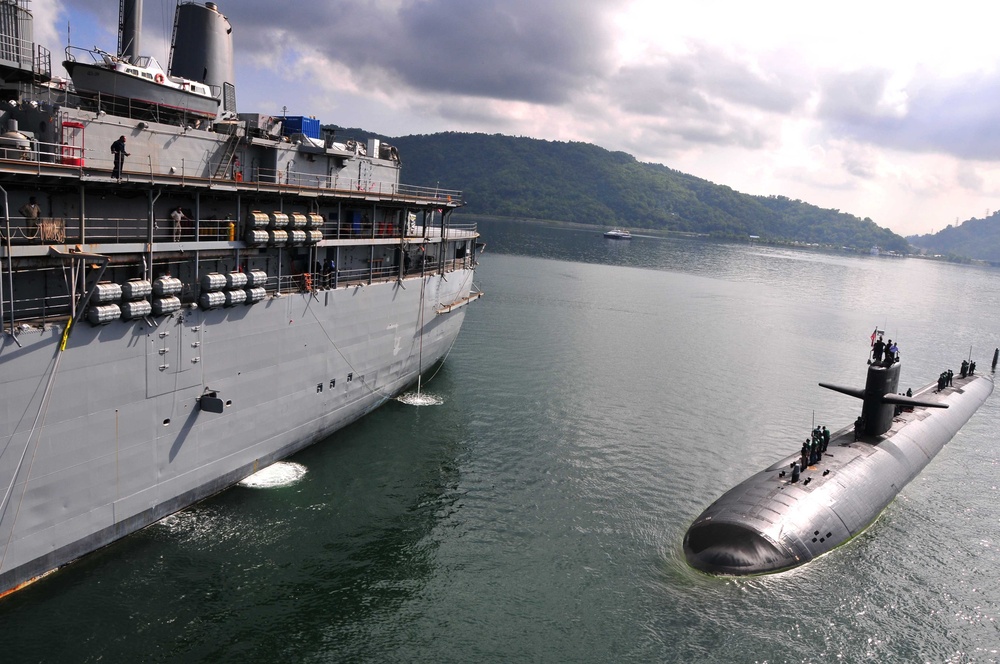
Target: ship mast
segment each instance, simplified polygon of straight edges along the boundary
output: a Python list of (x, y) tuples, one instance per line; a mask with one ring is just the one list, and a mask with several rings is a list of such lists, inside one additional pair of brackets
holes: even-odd
[(140, 44), (142, 17), (142, 0), (120, 0), (118, 56), (133, 64), (140, 55)]

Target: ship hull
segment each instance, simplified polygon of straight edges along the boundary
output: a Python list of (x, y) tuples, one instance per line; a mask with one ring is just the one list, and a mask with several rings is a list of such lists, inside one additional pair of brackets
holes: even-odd
[[(0, 380), (0, 438), (9, 442), (0, 458), (0, 483), (8, 495), (0, 521), (0, 592), (10, 589), (223, 489), (268, 464), (320, 440), (395, 396), (449, 351), (462, 325), (465, 307), (438, 315), (437, 303), (458, 301), (470, 291), (472, 269), (405, 282), (388, 282), (272, 297), (255, 305), (205, 311), (193, 307), (155, 321), (122, 321), (99, 327), (82, 324), (73, 331), (64, 353), (58, 350), (63, 328), (56, 325), (1, 340), (4, 372)], [(198, 400), (209, 392), (224, 404), (221, 414), (201, 409)]]
[(683, 546), (687, 562), (696, 569), (712, 574), (745, 575), (779, 572), (804, 564), (850, 540), (874, 522), (901, 489), (919, 473), (991, 395), (994, 381), (988, 377), (977, 375), (955, 379), (955, 385), (938, 393), (931, 384), (913, 396), (947, 404), (947, 409), (917, 407), (896, 415), (890, 429), (873, 441), (856, 441), (853, 426), (833, 433), (828, 449), (817, 464), (808, 466), (794, 482), (790, 466), (801, 458), (797, 452), (754, 475), (721, 496), (697, 518), (686, 533)]

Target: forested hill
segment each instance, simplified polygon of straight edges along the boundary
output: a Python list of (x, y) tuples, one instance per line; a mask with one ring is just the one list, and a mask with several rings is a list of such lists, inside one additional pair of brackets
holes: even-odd
[[(641, 163), (627, 153), (610, 151), (591, 144), (559, 142), (509, 136), (447, 132), (438, 134), (380, 138), (397, 147), (402, 160), (402, 181), (407, 184), (461, 189), (468, 206), (462, 210), (478, 214), (574, 222), (605, 226), (623, 226), (632, 229), (655, 229), (700, 233), (743, 239), (752, 234), (773, 241), (792, 241), (854, 247), (866, 250), (875, 244), (889, 250), (907, 251), (906, 240), (870, 220), (778, 196), (752, 196), (657, 164)], [(338, 129), (337, 136), (363, 138), (374, 136), (357, 129)]]
[(965, 257), (993, 262), (1000, 262), (1000, 211), (982, 219), (972, 218), (956, 226), (950, 226), (935, 234), (930, 234), (908, 238), (913, 247), (924, 249), (933, 254), (940, 254), (953, 257)]

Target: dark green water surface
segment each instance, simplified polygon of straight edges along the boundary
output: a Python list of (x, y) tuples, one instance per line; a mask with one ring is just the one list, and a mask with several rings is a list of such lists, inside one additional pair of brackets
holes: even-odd
[(614, 243), (596, 233), (494, 223), (479, 227), (488, 245), (476, 281), (488, 294), (469, 308), (463, 333), (444, 365), (424, 388), (444, 404), (417, 408), (394, 402), (292, 459), (308, 469), (302, 481), (282, 488), (230, 490), (113, 545), (0, 602), (0, 658), (5, 662), (987, 662), (1000, 660), (1000, 458), (996, 433), (1000, 396), (996, 394), (865, 534), (831, 554), (789, 573), (748, 579), (714, 578), (690, 570), (680, 547), (686, 527), (714, 499), (750, 474), (795, 450), (814, 422), (837, 429), (854, 421), (858, 402), (818, 387), (817, 381), (862, 385), (869, 334), (877, 324), (901, 344), (903, 386), (920, 387), (970, 355), (985, 370), (1000, 339), (1000, 271), (938, 263), (645, 237)]

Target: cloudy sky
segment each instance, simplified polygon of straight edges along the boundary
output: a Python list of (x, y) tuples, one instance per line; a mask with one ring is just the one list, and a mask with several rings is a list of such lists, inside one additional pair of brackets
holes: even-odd
[[(308, 2), (217, 0), (234, 27), (240, 111), (317, 116), (324, 123), (361, 127), (392, 136), (453, 130), (590, 142), (755, 194), (779, 194), (866, 217), (903, 235), (937, 231), (960, 220), (988, 215), (1000, 206), (1000, 3), (953, 1), (946, 5), (843, 0), (839, 3), (635, 0), (315, 0)], [(36, 39), (60, 59), (69, 31), (73, 45), (114, 50), (117, 43), (117, 0), (32, 0)], [(145, 0), (143, 50), (165, 64), (176, 0)]]

